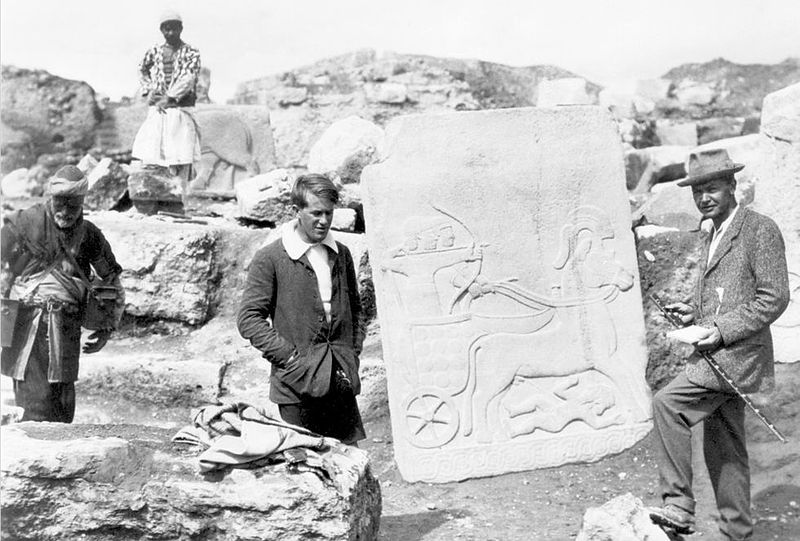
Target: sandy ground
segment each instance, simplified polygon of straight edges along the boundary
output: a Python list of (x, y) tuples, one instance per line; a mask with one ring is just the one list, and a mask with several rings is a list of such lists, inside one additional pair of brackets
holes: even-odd
[[(381, 483), (383, 500), (380, 540), (386, 541), (493, 540), (499, 541), (544, 540), (560, 541), (573, 539), (580, 529), (583, 514), (587, 508), (600, 505), (616, 496), (630, 492), (642, 499), (646, 505), (658, 505), (657, 468), (649, 436), (629, 450), (591, 464), (574, 464), (553, 468), (443, 484), (407, 483), (402, 479), (393, 460), (392, 437), (387, 408), (381, 407), (366, 422), (368, 437), (362, 445), (370, 454), (374, 473)], [(747, 422), (752, 478), (753, 505), (756, 519), (756, 540), (800, 540), (800, 374), (800, 364), (777, 366), (778, 387), (765, 411), (791, 440), (787, 445), (779, 443), (756, 418), (748, 413)], [(93, 394), (85, 390), (79, 394), (76, 423), (121, 422), (177, 428), (189, 421), (189, 408), (154, 406), (108, 394)], [(112, 343), (86, 365), (113, 365), (123, 355), (134, 351), (142, 359), (176, 355), (183, 351), (199, 351), (197, 344), (187, 345), (193, 335), (182, 337), (124, 338)], [(716, 534), (714, 498), (702, 460), (700, 431), (695, 432), (695, 489), (698, 502), (696, 535), (685, 538), (690, 541), (714, 539)], [(9, 379), (2, 378), (2, 395), (5, 402), (12, 398)]]

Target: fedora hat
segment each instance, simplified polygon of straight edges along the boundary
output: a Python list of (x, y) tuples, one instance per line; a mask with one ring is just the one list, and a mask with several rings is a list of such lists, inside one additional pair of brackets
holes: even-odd
[(743, 169), (744, 165), (732, 161), (725, 149), (711, 149), (693, 152), (689, 154), (686, 164), (687, 177), (676, 184), (679, 186), (690, 186), (704, 183), (717, 178), (729, 176)]

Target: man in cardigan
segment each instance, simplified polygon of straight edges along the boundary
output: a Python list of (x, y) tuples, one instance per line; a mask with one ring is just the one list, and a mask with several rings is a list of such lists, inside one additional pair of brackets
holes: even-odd
[(122, 269), (117, 262), (109, 244), (98, 227), (82, 218), (83, 201), (88, 189), (88, 182), (82, 171), (73, 165), (61, 167), (48, 182), (48, 201), (6, 216), (1, 231), (2, 295), (20, 302), (11, 343), (2, 349), (2, 374), (13, 378), (16, 405), (24, 409), (23, 420), (61, 422), (72, 423), (75, 407), (75, 382), (78, 378), (81, 334), (87, 296), (87, 277), (94, 273), (107, 284), (116, 287), (117, 296), (113, 315), (91, 334), (83, 349), (83, 353), (94, 353), (101, 349), (118, 323), (124, 307), (124, 293), (118, 280)]
[(724, 149), (690, 153), (687, 165), (688, 177), (677, 184), (691, 187), (695, 203), (703, 218), (711, 220), (713, 227), (701, 261), (703, 268), (692, 303), (674, 303), (665, 307), (687, 324), (692, 322), (705, 330), (687, 363), (685, 371), (657, 393), (653, 398), (655, 446), (658, 453), (663, 507), (650, 510), (652, 520), (681, 534), (693, 531), (695, 502), (692, 491), (691, 427), (702, 422), (704, 431), (704, 453), (720, 516), (719, 530), (724, 539), (750, 539), (753, 531), (750, 503), (750, 477), (744, 427), (744, 403), (702, 358), (698, 351), (709, 352), (745, 394), (769, 390), (774, 383), (773, 350), (769, 326), (782, 314), (789, 301), (788, 277), (783, 238), (776, 224), (769, 218), (737, 204), (735, 196), (736, 181), (733, 175), (745, 166), (733, 163)]
[(272, 364), (270, 378), (270, 399), (279, 406), (280, 415), (286, 421), (306, 428), (319, 434), (336, 438), (348, 444), (354, 444), (366, 436), (355, 398), (360, 391), (359, 356), (364, 336), (354, 263), (347, 247), (333, 238), (329, 230), (338, 192), (332, 182), (322, 175), (311, 174), (298, 177), (292, 191), (292, 203), (298, 218), (284, 226), (281, 238), (258, 251), (251, 262), (237, 320), (239, 332)]
[(169, 10), (160, 17), (160, 29), (165, 41), (147, 50), (139, 66), (141, 93), (147, 100), (149, 107), (148, 114), (137, 134), (133, 144), (132, 155), (146, 165), (156, 165), (168, 167), (171, 174), (180, 177), (184, 193), (187, 189), (187, 184), (195, 175), (193, 165), (201, 160), (201, 150), (198, 131), (192, 112), (197, 99), (196, 88), (201, 65), (199, 51), (181, 40), (183, 25), (180, 15)]

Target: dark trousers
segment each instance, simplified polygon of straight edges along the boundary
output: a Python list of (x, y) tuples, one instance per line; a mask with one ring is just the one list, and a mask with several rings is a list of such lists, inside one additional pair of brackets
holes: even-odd
[(704, 455), (720, 516), (720, 531), (730, 539), (741, 540), (751, 538), (753, 530), (750, 503), (750, 476), (744, 426), (744, 402), (735, 395), (700, 387), (690, 382), (682, 373), (656, 394), (653, 399), (655, 449), (658, 454), (661, 490), (664, 504), (675, 505), (691, 513), (696, 509), (692, 489), (692, 460), (691, 427), (703, 421), (704, 439)]
[(347, 380), (343, 380), (341, 373), (337, 375), (337, 366), (334, 362), (334, 368), (331, 378), (330, 390), (325, 396), (316, 398), (306, 398), (301, 403), (291, 404), (279, 404), (279, 411), (281, 418), (286, 422), (300, 426), (318, 434), (338, 439), (346, 444), (355, 444), (366, 437), (361, 417), (353, 391)]

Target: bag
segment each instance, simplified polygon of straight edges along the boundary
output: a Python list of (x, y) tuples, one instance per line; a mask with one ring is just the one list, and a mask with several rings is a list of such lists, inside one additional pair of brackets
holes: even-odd
[(0, 301), (0, 335), (2, 347), (8, 347), (12, 345), (13, 338), (15, 329), (19, 306), (19, 301), (13, 299), (3, 298)]
[(79, 279), (86, 287), (86, 299), (82, 327), (88, 330), (96, 330), (115, 329), (116, 323), (115, 310), (118, 292), (116, 287), (108, 285), (104, 282), (94, 283), (88, 279), (71, 253), (62, 243), (61, 246), (62, 253), (67, 260), (74, 268), (79, 275)]
[(87, 299), (82, 326), (88, 330), (93, 330), (114, 329), (116, 321), (115, 311), (117, 296), (117, 288), (112, 286), (102, 285), (90, 285), (87, 295)]

